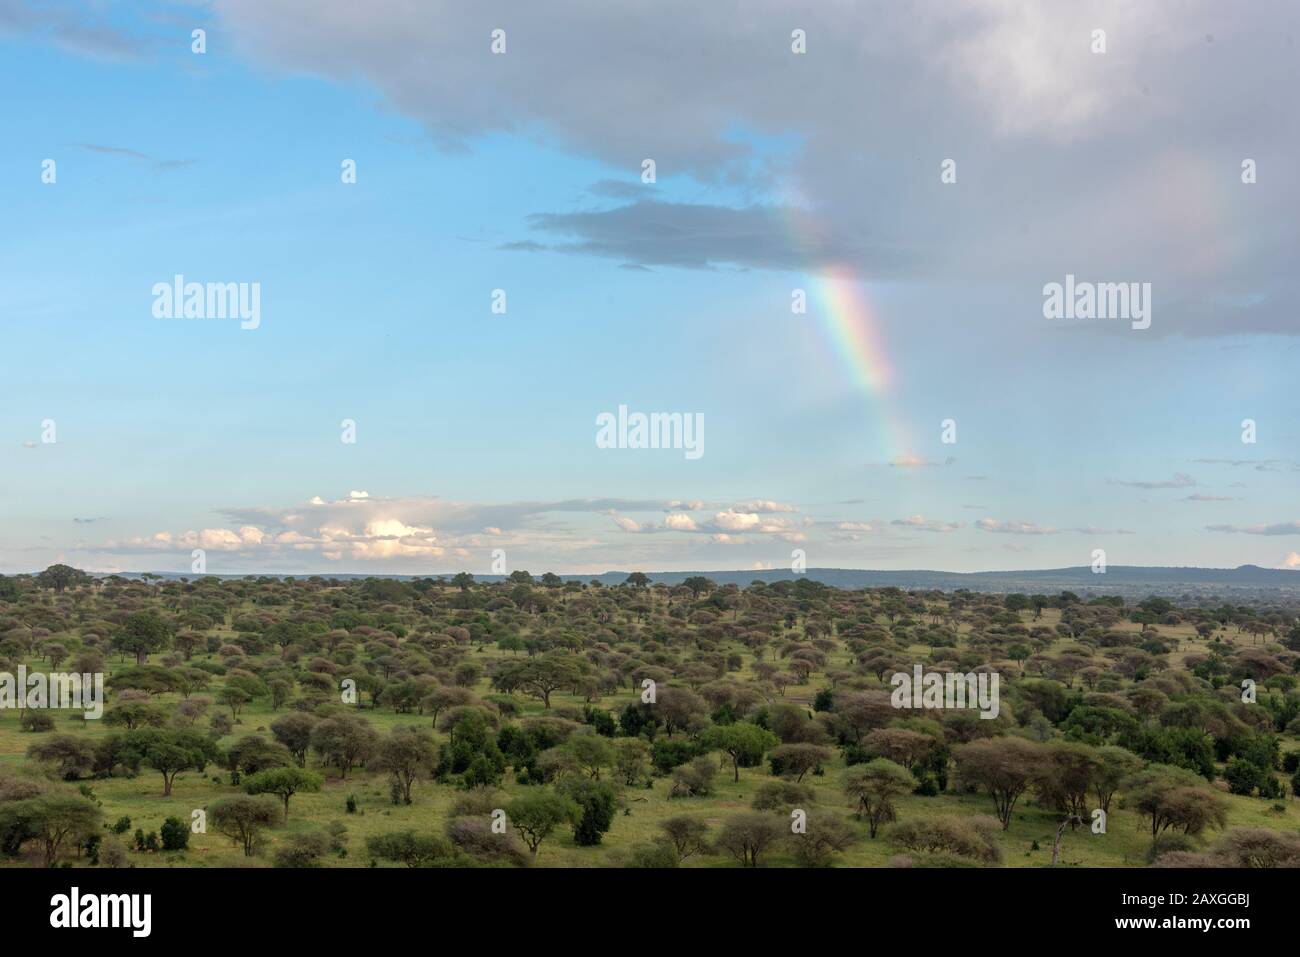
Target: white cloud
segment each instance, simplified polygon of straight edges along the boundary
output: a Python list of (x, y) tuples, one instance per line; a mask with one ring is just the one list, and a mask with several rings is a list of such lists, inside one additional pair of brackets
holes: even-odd
[(1294, 521), (1251, 525), (1247, 526), (1224, 524), (1208, 525), (1207, 529), (1211, 531), (1233, 533), (1239, 533), (1268, 536), (1291, 535), (1300, 535), (1300, 520)]
[(624, 531), (633, 533), (641, 531), (641, 527), (639, 523), (632, 519), (624, 516), (614, 515), (613, 519), (616, 525)]
[(890, 525), (932, 532), (945, 533), (951, 532), (961, 528), (960, 523), (947, 522), (936, 520), (927, 520), (920, 513), (904, 519), (896, 519), (891, 521)]
[(1057, 529), (1050, 526), (1041, 526), (1031, 522), (1017, 521), (1000, 521), (989, 518), (982, 518), (975, 523), (975, 527), (988, 532), (1024, 535), (1034, 535), (1055, 534)]
[(791, 512), (798, 512), (797, 506), (769, 500), (751, 500), (733, 505), (732, 510), (740, 512), (766, 513)]
[(713, 520), (714, 524), (728, 532), (740, 532), (758, 528), (760, 524), (760, 517), (754, 512), (736, 512), (729, 510), (716, 513)]

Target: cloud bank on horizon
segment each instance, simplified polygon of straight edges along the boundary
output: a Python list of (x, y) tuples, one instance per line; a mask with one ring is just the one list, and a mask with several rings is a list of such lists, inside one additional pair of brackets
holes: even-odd
[[(1206, 0), (1176, 5), (955, 0), (915, 4), (449, 3), (235, 0), (130, 7), (0, 0), (0, 75), (38, 95), (15, 119), (0, 176), (11, 217), (1, 304), (12, 331), (0, 367), (10, 400), (0, 410), (0, 465), (11, 487), (0, 532), (0, 572), (66, 561), (96, 570), (188, 569), (197, 550), (211, 572), (488, 572), (496, 552), (533, 571), (789, 567), (797, 551), (810, 566), (979, 570), (1088, 564), (1097, 548), (1114, 564), (1295, 567), (1300, 443), (1296, 386), (1300, 130), (1294, 112), (1300, 8), (1280, 0), (1251, 5), (1249, 15)], [(148, 293), (178, 277), (260, 293), (257, 323), (160, 318)], [(1068, 319), (1049, 318), (1044, 289), (1076, 282), (1096, 299), (1071, 299)], [(616, 423), (612, 445), (597, 434), (599, 416)]]

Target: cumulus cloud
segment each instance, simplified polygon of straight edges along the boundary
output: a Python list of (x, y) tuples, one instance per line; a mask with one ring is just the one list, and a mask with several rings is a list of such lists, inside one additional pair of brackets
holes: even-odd
[[(769, 542), (803, 542), (813, 519), (797, 517), (798, 506), (768, 498), (758, 498), (707, 513), (704, 499), (660, 500), (597, 498), (491, 504), (450, 501), (431, 496), (387, 497), (353, 489), (340, 498), (311, 497), (302, 506), (222, 508), (230, 526), (175, 532), (168, 530), (84, 547), (116, 557), (164, 552), (187, 556), (190, 549), (200, 547), (286, 570), (309, 558), (425, 570), (429, 561), (463, 559), (501, 547), (510, 551), (513, 565), (520, 556), (535, 556), (553, 566), (580, 571), (584, 555), (606, 555), (604, 568), (617, 567), (616, 557), (633, 552), (653, 562), (655, 555), (670, 555), (674, 547), (664, 535), (674, 533), (700, 545), (735, 545)], [(624, 533), (645, 546), (627, 544)]]
[(757, 528), (761, 522), (757, 513), (726, 511), (716, 513), (713, 519), (713, 524), (728, 531), (743, 531)]
[(235, 551), (253, 548), (267, 541), (266, 533), (257, 527), (247, 525), (235, 530), (224, 528), (207, 528), (176, 533), (164, 531), (148, 536), (128, 539), (121, 543), (113, 543), (113, 547), (124, 547), (131, 550), (170, 550), (200, 548), (211, 551)]
[(615, 514), (612, 517), (615, 524), (625, 532), (636, 533), (642, 530), (642, 525), (633, 519)]

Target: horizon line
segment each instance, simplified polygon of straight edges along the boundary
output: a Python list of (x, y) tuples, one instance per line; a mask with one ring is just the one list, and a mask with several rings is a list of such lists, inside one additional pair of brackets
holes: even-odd
[[(999, 570), (955, 571), (931, 568), (890, 569), (861, 567), (813, 566), (799, 573), (787, 568), (748, 569), (744, 568), (726, 568), (641, 571), (644, 575), (697, 575), (720, 574), (786, 575), (792, 578), (808, 577), (814, 572), (841, 572), (901, 575), (908, 574), (936, 574), (957, 576), (1039, 574), (1054, 572), (1068, 572), (1090, 569), (1088, 564)], [(481, 579), (508, 579), (511, 573), (480, 573), (466, 570), (427, 572), (331, 571), (256, 571), (221, 573), (203, 573), (169, 570), (100, 571), (79, 569), (87, 574), (97, 577), (140, 575), (162, 575), (176, 577), (216, 577), (220, 578), (267, 577), (372, 577), (441, 578), (466, 573)], [(1230, 572), (1251, 569), (1300, 575), (1300, 569), (1281, 568), (1245, 563), (1237, 566), (1159, 565), (1108, 565), (1109, 570), (1210, 571)], [(528, 572), (533, 578), (549, 573), (568, 579), (586, 579), (619, 574), (633, 575), (638, 569), (609, 568), (602, 572)], [(44, 569), (34, 571), (3, 573), (12, 576), (40, 574)]]

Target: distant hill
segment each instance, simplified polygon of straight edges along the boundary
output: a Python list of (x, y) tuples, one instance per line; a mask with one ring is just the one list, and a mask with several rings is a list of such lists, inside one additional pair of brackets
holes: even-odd
[[(1229, 569), (1183, 567), (1109, 566), (1104, 574), (1094, 573), (1089, 566), (1034, 570), (996, 571), (963, 573), (928, 570), (890, 570), (811, 568), (801, 576), (787, 570), (736, 570), (645, 572), (653, 582), (675, 585), (692, 576), (703, 576), (719, 584), (747, 585), (755, 581), (770, 583), (803, 577), (843, 589), (892, 586), (907, 590), (937, 589), (947, 591), (1051, 593), (1066, 590), (1078, 593), (1113, 594), (1211, 595), (1216, 593), (1275, 592), (1291, 597), (1300, 596), (1300, 571), (1245, 565)], [(610, 571), (597, 575), (560, 574), (565, 580), (598, 581), (608, 586), (624, 583), (629, 571)], [(342, 573), (322, 576), (343, 579), (374, 577), (407, 580), (419, 577), (451, 577), (451, 573), (427, 576)], [(501, 581), (504, 575), (475, 575), (476, 581)], [(170, 572), (156, 572), (162, 578), (173, 579), (193, 576)], [(123, 577), (138, 578), (140, 573), (123, 573)], [(312, 577), (304, 574), (277, 577)]]
[[(1251, 564), (1232, 569), (1214, 569), (1185, 567), (1109, 566), (1104, 574), (1094, 573), (1088, 565), (1055, 569), (960, 573), (929, 570), (882, 570), (809, 568), (804, 576), (835, 587), (853, 588), (894, 586), (907, 589), (969, 589), (975, 591), (1014, 591), (1030, 585), (1036, 590), (1095, 588), (1142, 585), (1237, 587), (1300, 587), (1300, 571), (1269, 569)], [(700, 575), (721, 584), (747, 584), (756, 580), (772, 582), (802, 577), (788, 570), (738, 571), (646, 573), (654, 581), (676, 584), (691, 576)], [(628, 572), (608, 572), (598, 577), (605, 584), (616, 584), (626, 579)]]

